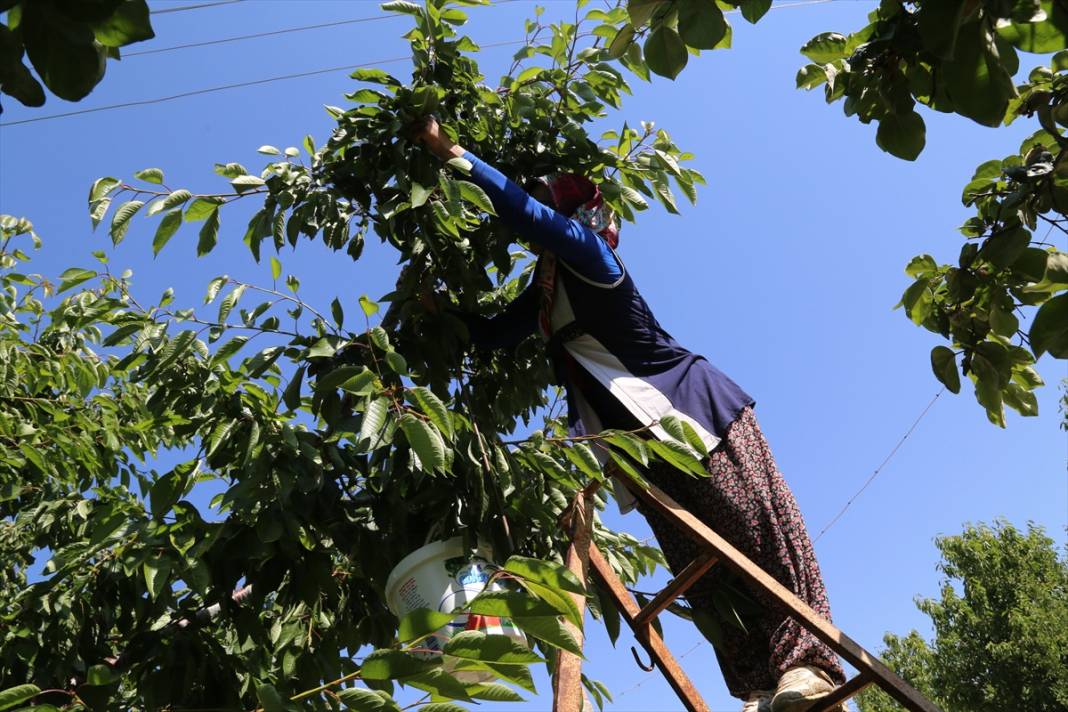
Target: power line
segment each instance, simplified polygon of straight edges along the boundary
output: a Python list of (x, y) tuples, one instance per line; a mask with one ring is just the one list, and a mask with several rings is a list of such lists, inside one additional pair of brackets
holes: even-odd
[(861, 487), (845, 504), (842, 508), (820, 532), (812, 541), (816, 543), (844, 514), (858, 497), (865, 491), (900, 448), (940, 397), (945, 391), (945, 387), (938, 391), (905, 433), (881, 463), (873, 472)]
[[(0, 127), (6, 127), (39, 122), (85, 114), (137, 106), (156, 104), (188, 97), (224, 91), (237, 88), (259, 85), (280, 81), (307, 77), (341, 71), (357, 69), (361, 67), (411, 60), (412, 54), (385, 59), (370, 61), (352, 65), (333, 67), (249, 81), (190, 91), (157, 98), (133, 101), (20, 120), (0, 123)], [(526, 40), (515, 40), (482, 45), (482, 49), (523, 44)]]
[(154, 9), (150, 10), (150, 14), (160, 14), (180, 12), (200, 9), (236, 3), (246, 1), (244, 0), (221, 0), (216, 2), (210, 2), (172, 8), (158, 9)]
[(401, 13), (366, 17), (290, 28), (212, 40), (172, 46), (168, 47), (123, 53), (123, 59), (131, 57), (162, 53), (184, 49), (216, 45), (252, 39), (310, 30), (351, 24), (355, 24), (404, 17)]

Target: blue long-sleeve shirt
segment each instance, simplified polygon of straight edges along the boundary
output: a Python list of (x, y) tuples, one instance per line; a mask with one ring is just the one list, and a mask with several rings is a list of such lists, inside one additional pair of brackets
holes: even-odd
[(623, 270), (612, 250), (602, 238), (586, 226), (541, 203), (491, 165), (484, 162), (467, 150), (463, 157), (472, 164), (471, 180), (486, 192), (499, 216), (513, 229), (529, 241), (552, 252), (585, 277), (601, 283), (613, 283), (623, 276)]

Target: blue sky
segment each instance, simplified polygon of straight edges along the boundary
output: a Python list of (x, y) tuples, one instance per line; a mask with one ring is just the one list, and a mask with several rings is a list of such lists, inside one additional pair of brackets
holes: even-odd
[[(816, 94), (794, 90), (794, 73), (805, 62), (796, 49), (818, 31), (859, 29), (874, 2), (843, 0), (774, 9), (754, 28), (733, 14), (734, 48), (694, 58), (677, 81), (632, 82), (634, 94), (604, 128), (655, 119), (695, 161), (710, 183), (680, 218), (653, 208), (622, 231), (621, 255), (664, 326), (688, 347), (707, 356), (758, 399), (757, 415), (814, 535), (871, 475), (939, 389), (928, 365), (928, 351), (940, 341), (891, 309), (908, 283), (902, 268), (914, 254), (929, 252), (941, 261), (954, 260), (961, 242), (956, 228), (967, 216), (959, 194), (978, 163), (1011, 154), (1034, 128), (1025, 119), (1008, 128), (988, 130), (958, 117), (926, 113), (929, 146), (915, 164), (894, 159), (874, 146), (874, 126), (862, 126)], [(150, 245), (156, 222), (136, 218), (124, 244), (112, 251), (105, 234), (91, 234), (85, 203), (88, 185), (101, 174), (128, 177), (144, 167), (162, 167), (169, 185), (205, 193), (225, 185), (211, 170), (215, 162), (239, 161), (254, 171), (266, 161), (254, 152), (259, 145), (299, 146), (305, 133), (322, 140), (332, 123), (322, 104), (342, 105), (354, 83), (341, 71), (161, 103), (0, 128), (0, 212), (29, 217), (46, 243), (33, 268), (54, 276), (71, 265), (92, 266), (91, 250), (108, 249), (114, 268), (132, 267), (139, 293), (150, 299), (173, 286), (179, 304), (198, 304), (207, 281), (219, 273), (267, 284), (270, 265), (255, 263), (240, 240), (245, 223), (240, 207), (224, 215), (219, 247), (205, 259), (195, 259), (195, 229), (180, 232), (156, 260)], [(1050, 385), (1039, 393), (1041, 416), (1025, 419), (1010, 413), (1005, 431), (990, 425), (970, 392), (943, 395), (875, 481), (816, 545), (838, 625), (865, 647), (878, 650), (884, 631), (928, 630), (912, 597), (937, 593), (935, 536), (960, 532), (964, 523), (1004, 518), (1021, 527), (1034, 520), (1064, 545), (1068, 510), (1066, 444), (1056, 403), (1065, 365), (1045, 358), (1038, 368)], [(46, 107), (29, 110), (5, 98), (2, 122), (406, 55), (407, 18), (396, 18), (143, 56), (110, 63), (105, 81), (78, 106), (50, 97)], [(154, 16), (157, 39), (128, 49), (135, 51), (382, 14), (376, 2), (329, 0), (249, 0), (228, 5)], [(301, 278), (305, 300), (326, 306), (335, 295), (354, 314), (360, 293), (376, 298), (389, 291), (396, 272), (394, 253), (371, 245), (359, 264), (311, 243), (280, 255), (286, 271)], [(592, 624), (586, 672), (617, 693), (614, 710), (680, 710), (665, 682), (634, 667), (625, 635), (614, 651)], [(723, 686), (710, 648), (688, 626), (667, 617), (666, 638), (683, 662), (714, 711), (737, 708)], [(522, 21), (533, 14), (534, 2), (522, 1), (472, 11), (467, 33), (483, 44), (522, 39)], [(485, 49), (479, 61), (491, 82), (507, 69), (514, 47)], [(607, 514), (610, 524), (647, 537), (641, 516)], [(548, 0), (546, 17), (570, 17), (574, 5), (568, 0)], [(545, 695), (513, 709), (548, 710), (551, 700)], [(404, 77), (405, 61), (381, 66)], [(1039, 63), (1024, 57), (1023, 72)]]

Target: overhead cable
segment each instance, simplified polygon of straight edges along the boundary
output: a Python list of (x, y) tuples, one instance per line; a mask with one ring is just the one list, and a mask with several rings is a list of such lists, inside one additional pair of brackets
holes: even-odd
[[(8, 127), (86, 114), (136, 106), (156, 104), (188, 97), (224, 91), (239, 88), (342, 71), (357, 69), (361, 67), (411, 60), (412, 54), (397, 57), (360, 63), (353, 65), (340, 66), (302, 72), (190, 91), (157, 98), (126, 102), (19, 120), (0, 123), (0, 127)], [(525, 40), (515, 40), (482, 45), (482, 48), (490, 48), (524, 44)]]
[(916, 428), (920, 422), (933, 406), (946, 389), (942, 388), (935, 395), (889, 453), (858, 490), (845, 504), (837, 514), (823, 528), (812, 541), (813, 545), (840, 519), (854, 502), (868, 487), (880, 473)]
[(155, 9), (150, 9), (150, 14), (162, 14), (180, 12), (207, 8), (224, 5), (232, 4), (246, 1), (244, 0), (220, 0), (215, 2), (210, 2), (171, 8)]
[(218, 39), (191, 43), (160, 48), (123, 53), (123, 59), (131, 57), (162, 53), (184, 49), (216, 45), (290, 33), (337, 26), (370, 22), (375, 21), (403, 17), (405, 16), (394, 12), (394, 14), (365, 17), (297, 27)]

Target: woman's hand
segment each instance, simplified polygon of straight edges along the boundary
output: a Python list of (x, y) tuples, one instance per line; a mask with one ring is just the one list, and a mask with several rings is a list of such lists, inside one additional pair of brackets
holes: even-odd
[(453, 143), (442, 130), (437, 120), (432, 116), (426, 116), (419, 120), (410, 130), (414, 141), (418, 143), (422, 143), (441, 160), (446, 161), (454, 157), (462, 157), (464, 152), (463, 148)]

